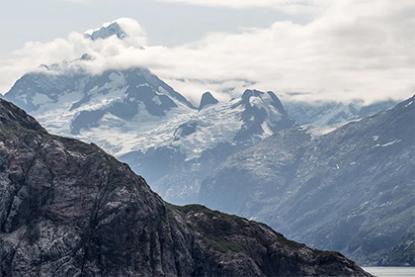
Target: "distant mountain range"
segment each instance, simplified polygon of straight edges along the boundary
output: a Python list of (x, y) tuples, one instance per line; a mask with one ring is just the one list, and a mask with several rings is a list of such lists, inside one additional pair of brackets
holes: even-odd
[[(211, 207), (265, 221), (292, 238), (322, 248), (342, 251), (363, 264), (415, 265), (413, 252), (414, 234), (414, 173), (413, 155), (414, 147), (414, 115), (412, 98), (392, 108), (397, 102), (387, 101), (366, 105), (358, 101), (352, 103), (281, 101), (275, 93), (249, 89), (228, 101), (218, 101), (210, 91), (203, 94), (199, 105), (195, 105), (144, 67), (122, 70), (108, 70), (95, 76), (69, 62), (44, 67), (39, 71), (27, 74), (18, 80), (4, 97), (35, 116), (50, 132), (95, 143), (130, 165), (138, 174), (143, 175), (155, 191), (167, 200), (177, 204), (203, 203)], [(119, 25), (109, 25), (86, 34), (92, 39), (105, 39), (112, 36), (122, 39), (126, 36)], [(93, 58), (86, 54), (80, 58), (86, 61)]]
[(391, 109), (346, 125), (328, 134), (312, 139), (303, 129), (292, 129), (281, 132), (248, 149), (232, 155), (209, 177), (202, 182), (199, 201), (211, 207), (263, 220), (291, 237), (315, 246), (341, 251), (363, 264), (382, 265), (415, 265), (415, 242), (415, 163), (413, 158), (415, 149), (415, 96)]
[(288, 240), (265, 225), (234, 216), (212, 211), (202, 206), (194, 205), (181, 207), (168, 204), (150, 189), (142, 177), (135, 175), (126, 164), (121, 163), (95, 145), (49, 134), (34, 119), (12, 104), (0, 98), (0, 276), (324, 276), (371, 276), (339, 253), (318, 251)]
[[(202, 180), (208, 172), (203, 168), (210, 168), (228, 154), (255, 144), (276, 132), (288, 128), (293, 125), (277, 96), (271, 92), (266, 93), (254, 90), (246, 90), (242, 96), (226, 102), (218, 102), (209, 91), (203, 95), (199, 106), (195, 107), (180, 94), (146, 69), (138, 68), (121, 71), (107, 71), (100, 75), (92, 75), (80, 70), (72, 70), (59, 73), (54, 68), (35, 73), (30, 73), (20, 78), (4, 97), (34, 115), (49, 131), (60, 134), (74, 136), (83, 140), (95, 142), (123, 160), (129, 162), (137, 172), (144, 175), (162, 195), (175, 202), (188, 202), (196, 197), (198, 192), (197, 180)], [(195, 181), (184, 188), (179, 180), (187, 176)], [(170, 179), (167, 186), (166, 178)]]

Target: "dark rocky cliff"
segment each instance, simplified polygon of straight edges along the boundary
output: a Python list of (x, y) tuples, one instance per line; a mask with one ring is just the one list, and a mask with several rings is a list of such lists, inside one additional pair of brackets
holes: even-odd
[(31, 117), (10, 103), (0, 99), (0, 276), (303, 276), (339, 275), (344, 276), (370, 276), (354, 263), (338, 253), (318, 251), (288, 240), (265, 225), (237, 217), (215, 212), (201, 206), (178, 207), (167, 204), (156, 194), (151, 191), (144, 179), (134, 174), (128, 166), (118, 161), (93, 144), (87, 144), (71, 139), (50, 135)]

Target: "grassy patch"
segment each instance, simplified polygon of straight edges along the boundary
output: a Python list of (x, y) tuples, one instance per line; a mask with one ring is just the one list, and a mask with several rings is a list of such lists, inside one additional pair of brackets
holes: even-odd
[(217, 237), (209, 236), (205, 238), (205, 240), (209, 246), (213, 247), (216, 250), (224, 253), (229, 252), (234, 252), (236, 253), (241, 252), (245, 249), (239, 244), (235, 242), (231, 241), (229, 241), (220, 237)]

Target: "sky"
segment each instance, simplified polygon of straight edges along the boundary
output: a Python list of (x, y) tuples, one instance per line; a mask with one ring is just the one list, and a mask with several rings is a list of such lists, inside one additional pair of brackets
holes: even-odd
[[(349, 101), (355, 98), (370, 102), (386, 99), (404, 99), (415, 93), (415, 3), (411, 0), (195, 0), (29, 0), (15, 0), (3, 3), (0, 12), (0, 37), (0, 92), (6, 92), (18, 78), (27, 72), (37, 70), (40, 64), (48, 64), (77, 59), (84, 53), (92, 54), (94, 60), (77, 64), (96, 75), (107, 69), (121, 69), (136, 66), (148, 67), (177, 90), (195, 102), (206, 89), (223, 98), (237, 95), (246, 87), (276, 91), (284, 97), (296, 99)], [(114, 37), (93, 42), (85, 38), (83, 33), (92, 28), (99, 28), (103, 23), (113, 21), (122, 18), (124, 28), (129, 30), (128, 39), (122, 41)]]

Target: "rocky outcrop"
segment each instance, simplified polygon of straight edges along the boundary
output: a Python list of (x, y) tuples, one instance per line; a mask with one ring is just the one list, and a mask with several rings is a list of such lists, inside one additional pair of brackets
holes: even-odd
[(199, 110), (201, 110), (206, 107), (212, 105), (214, 105), (220, 102), (209, 92), (206, 92), (202, 95), (199, 107)]
[(151, 191), (144, 179), (134, 174), (126, 164), (121, 163), (93, 144), (87, 144), (71, 139), (50, 135), (32, 118), (10, 103), (0, 99), (0, 276), (289, 276), (314, 275), (371, 276), (340, 254), (315, 250), (286, 239), (265, 225), (237, 217), (215, 212), (201, 206), (178, 207), (167, 204), (156, 194)]

